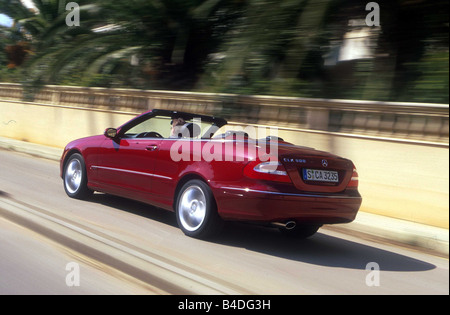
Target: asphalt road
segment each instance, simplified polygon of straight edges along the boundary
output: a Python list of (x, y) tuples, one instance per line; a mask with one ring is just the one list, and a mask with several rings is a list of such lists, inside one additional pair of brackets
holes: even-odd
[(164, 294), (164, 292), (150, 286), (108, 266), (76, 252), (71, 251), (64, 247), (43, 237), (36, 233), (4, 219), (0, 217), (0, 249), (1, 253), (0, 266), (0, 295), (95, 295)]
[[(59, 174), (59, 163), (18, 153), (0, 150), (0, 200), (7, 201), (10, 208), (19, 210), (12, 216), (0, 209), (0, 239), (0, 294), (160, 294), (164, 293), (175, 294), (193, 293), (200, 294), (443, 294), (449, 294), (449, 260), (411, 249), (362, 239), (325, 228), (308, 240), (302, 241), (286, 238), (276, 230), (235, 223), (227, 225), (224, 232), (213, 241), (204, 241), (188, 238), (177, 228), (175, 216), (169, 212), (122, 198), (95, 193), (89, 201), (72, 200), (66, 196)], [(67, 285), (65, 279), (71, 271), (65, 269), (69, 261), (80, 264), (80, 285), (74, 288)]]

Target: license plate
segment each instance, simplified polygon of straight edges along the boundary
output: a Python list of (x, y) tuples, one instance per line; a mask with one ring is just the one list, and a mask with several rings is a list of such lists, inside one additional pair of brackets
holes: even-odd
[(307, 181), (311, 181), (330, 182), (335, 183), (339, 182), (339, 178), (338, 173), (337, 171), (317, 170), (313, 169), (303, 169), (303, 179)]

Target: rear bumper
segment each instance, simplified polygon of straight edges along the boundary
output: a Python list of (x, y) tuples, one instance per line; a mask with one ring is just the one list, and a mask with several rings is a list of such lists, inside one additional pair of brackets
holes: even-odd
[(293, 193), (283, 193), (276, 191), (270, 191), (228, 186), (223, 186), (215, 190), (216, 199), (220, 216), (226, 220), (238, 220), (262, 222), (283, 222), (289, 220), (294, 220), (298, 223), (315, 224), (326, 224), (347, 223), (354, 220), (363, 200), (357, 191), (346, 194)]

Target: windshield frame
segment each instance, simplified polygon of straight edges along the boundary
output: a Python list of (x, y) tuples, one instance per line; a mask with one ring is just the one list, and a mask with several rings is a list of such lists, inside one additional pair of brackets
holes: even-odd
[(201, 139), (211, 139), (220, 128), (227, 124), (226, 120), (222, 118), (211, 116), (176, 111), (156, 109), (150, 111), (142, 114), (138, 116), (134, 119), (126, 123), (118, 128), (118, 135), (120, 138), (124, 137), (127, 132), (134, 127), (150, 119), (157, 117), (166, 117), (172, 119), (178, 118), (182, 118), (187, 121), (198, 119), (205, 123), (209, 123), (210, 127), (201, 135)]

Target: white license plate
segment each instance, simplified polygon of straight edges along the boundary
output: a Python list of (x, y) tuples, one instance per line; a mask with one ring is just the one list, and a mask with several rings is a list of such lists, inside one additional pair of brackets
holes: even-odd
[(339, 182), (339, 178), (338, 173), (337, 171), (317, 170), (313, 169), (303, 169), (303, 179), (307, 181), (311, 181), (330, 182), (335, 183)]

